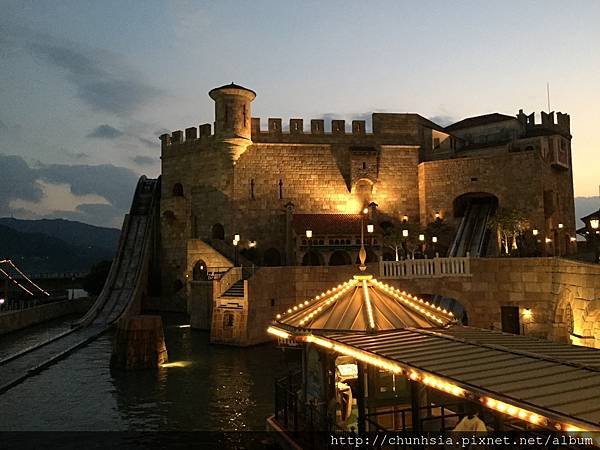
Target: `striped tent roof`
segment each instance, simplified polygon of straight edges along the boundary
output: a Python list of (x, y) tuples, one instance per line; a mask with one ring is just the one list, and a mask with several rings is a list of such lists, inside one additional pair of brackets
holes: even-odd
[(373, 332), (409, 328), (434, 328), (443, 327), (455, 321), (452, 313), (419, 298), (374, 279), (372, 275), (355, 275), (353, 278), (311, 299), (300, 303), (288, 309), (285, 313), (277, 315), (276, 324), (290, 331), (308, 332), (313, 331), (364, 331)]

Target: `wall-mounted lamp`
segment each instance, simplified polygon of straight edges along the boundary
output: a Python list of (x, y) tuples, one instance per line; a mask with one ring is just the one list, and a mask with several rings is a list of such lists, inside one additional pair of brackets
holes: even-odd
[(441, 215), (439, 211), (436, 211), (434, 216), (436, 220), (437, 219), (440, 219), (441, 217)]
[(551, 239), (547, 237), (546, 239), (545, 237), (545, 243), (547, 243), (547, 244), (552, 242), (552, 239)]
[(423, 242), (424, 240), (425, 242), (425, 235), (423, 234), (419, 234), (419, 241)]
[(590, 219), (590, 225), (592, 229), (597, 230), (600, 226), (600, 219)]
[(539, 230), (537, 229), (533, 229), (532, 232), (533, 236), (537, 236), (539, 234)]
[(408, 237), (409, 233), (409, 230), (407, 229), (403, 229), (402, 232), (402, 236), (404, 237)]
[(367, 207), (365, 207), (362, 211), (364, 215), (368, 214), (369, 211)]
[(401, 219), (405, 222), (407, 222), (409, 219), (408, 215), (404, 214), (406, 215), (403, 215), (403, 219)]
[(374, 231), (374, 225), (372, 224), (368, 224), (367, 227), (367, 232), (369, 233), (373, 233)]
[(439, 242), (438, 241), (438, 238), (435, 236), (432, 237), (432, 242), (435, 243)]
[(558, 229), (563, 229), (564, 227), (563, 223), (559, 223), (558, 225)]
[(306, 231), (306, 237), (310, 239), (311, 237), (312, 239), (313, 234), (312, 230), (308, 229)]
[(249, 241), (249, 247), (251, 248), (255, 248), (257, 244), (256, 241)]
[(531, 320), (532, 316), (533, 316), (532, 311), (530, 308), (524, 308), (521, 313), (524, 320)]
[(576, 237), (570, 237), (570, 242), (574, 243), (575, 241), (576, 243)]

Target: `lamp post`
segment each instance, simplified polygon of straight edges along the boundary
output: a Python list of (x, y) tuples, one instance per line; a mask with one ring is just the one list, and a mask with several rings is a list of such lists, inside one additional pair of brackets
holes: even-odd
[(312, 266), (312, 262), (311, 245), (311, 241), (313, 234), (312, 230), (311, 229), (307, 229), (305, 233), (307, 239), (308, 247), (308, 254), (307, 252), (308, 257), (307, 261), (307, 265)]
[(359, 250), (359, 262), (360, 260), (359, 270), (364, 271), (366, 270), (366, 251), (364, 243), (364, 217), (368, 214), (369, 210), (365, 207), (362, 211), (361, 218), (361, 246)]
[(589, 222), (591, 230), (592, 239), (591, 240), (594, 250), (594, 262), (599, 264), (600, 260), (600, 250), (598, 244), (598, 237), (600, 225), (600, 218), (592, 218)]
[[(233, 243), (234, 249), (234, 266), (237, 267), (238, 265), (238, 245), (239, 241), (238, 239), (234, 239), (232, 243)], [(239, 238), (239, 235), (235, 235), (238, 236)]]

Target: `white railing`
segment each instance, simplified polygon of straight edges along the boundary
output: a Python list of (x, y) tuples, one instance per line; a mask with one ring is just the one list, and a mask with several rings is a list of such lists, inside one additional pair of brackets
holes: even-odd
[(389, 279), (400, 278), (440, 277), (449, 276), (470, 276), (470, 257), (443, 257), (445, 258), (422, 259), (394, 261), (380, 261), (380, 277)]

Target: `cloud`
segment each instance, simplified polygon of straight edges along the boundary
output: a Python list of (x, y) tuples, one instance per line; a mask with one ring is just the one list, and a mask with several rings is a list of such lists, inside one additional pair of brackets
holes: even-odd
[(156, 148), (159, 147), (159, 141), (157, 140), (153, 140), (142, 137), (138, 137), (139, 141), (144, 144), (148, 147), (152, 148)]
[(0, 214), (11, 214), (10, 202), (19, 199), (27, 201), (37, 202), (41, 200), (43, 196), (43, 192), (42, 188), (37, 181), (38, 177), (34, 170), (32, 170), (22, 158), (18, 156), (9, 156), (0, 154), (0, 184)]
[(32, 31), (20, 29), (22, 36), (27, 43), (25, 47), (35, 56), (40, 58), (47, 63), (64, 71), (66, 79), (76, 88), (77, 96), (94, 110), (111, 113), (122, 116), (130, 114), (146, 103), (163, 94), (161, 90), (144, 82), (141, 75), (137, 73), (125, 64), (116, 53), (94, 49), (82, 48), (73, 43), (60, 41), (50, 36), (43, 36)]
[(119, 225), (123, 214), (129, 210), (133, 194), (138, 178), (134, 172), (127, 168), (110, 165), (48, 165), (40, 164), (33, 168), (18, 156), (0, 155), (0, 214), (22, 217), (63, 217), (100, 225)]
[(104, 125), (100, 125), (87, 135), (88, 138), (111, 139), (115, 139), (123, 135), (123, 132), (107, 124), (102, 124)]
[(55, 165), (44, 165), (37, 170), (38, 177), (53, 183), (68, 183), (74, 195), (96, 194), (105, 198), (116, 207), (126, 210), (130, 204), (134, 187), (138, 178), (136, 174), (129, 169), (108, 164), (100, 165)]
[(135, 163), (139, 165), (151, 165), (157, 162), (158, 162), (156, 158), (154, 158), (142, 155), (135, 155), (137, 156), (131, 158), (131, 160)]

